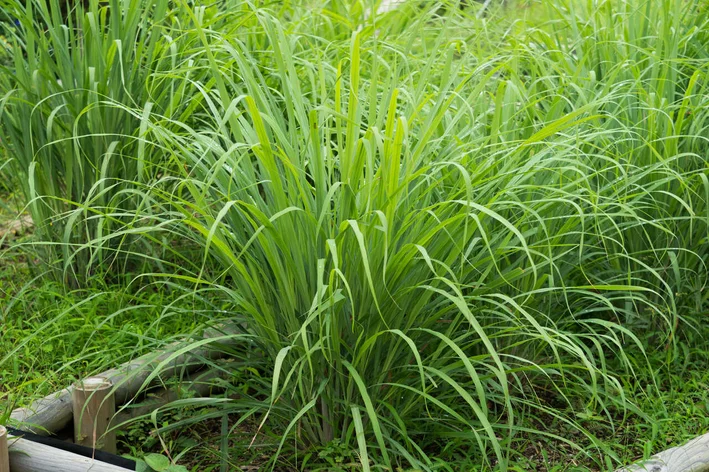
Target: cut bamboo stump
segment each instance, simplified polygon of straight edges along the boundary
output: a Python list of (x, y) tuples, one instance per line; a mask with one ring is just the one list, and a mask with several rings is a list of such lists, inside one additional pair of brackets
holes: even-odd
[(8, 445), (7, 436), (7, 431), (4, 426), (0, 426), (0, 472), (10, 472), (9, 457)]
[(115, 431), (110, 431), (110, 423), (116, 412), (115, 398), (112, 393), (113, 385), (111, 381), (103, 377), (90, 377), (74, 384), (72, 392), (72, 400), (75, 443), (84, 446), (116, 454), (116, 436)]
[(49, 446), (22, 439), (10, 438), (9, 442), (10, 460), (10, 471), (15, 472), (129, 472), (129, 469), (88, 458)]
[(616, 472), (709, 472), (709, 433), (698, 437), (681, 446), (674, 447), (659, 453), (649, 459), (617, 470)]

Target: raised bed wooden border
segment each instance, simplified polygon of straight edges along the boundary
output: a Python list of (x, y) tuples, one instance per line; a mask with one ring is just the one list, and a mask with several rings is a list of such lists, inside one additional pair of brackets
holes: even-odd
[[(150, 353), (93, 377), (101, 377), (113, 385), (110, 393), (117, 405), (124, 405), (132, 400), (145, 388), (157, 382), (180, 376), (197, 396), (209, 396), (211, 389), (209, 381), (221, 376), (224, 370), (220, 368), (204, 370), (207, 361), (215, 361), (225, 356), (225, 348), (236, 347), (240, 337), (225, 327), (206, 330), (203, 340), (192, 342), (193, 348), (186, 347), (189, 343), (174, 343), (164, 350), (156, 353)], [(9, 437), (7, 441), (9, 456), (9, 472), (127, 472), (129, 469), (113, 465), (18, 437)], [(27, 407), (15, 409), (10, 416), (14, 422), (21, 423), (26, 431), (39, 435), (49, 435), (60, 431), (72, 423), (74, 416), (72, 397), (75, 389), (74, 385), (35, 401)], [(112, 419), (113, 425), (119, 425), (134, 417), (149, 413), (159, 407), (177, 398), (177, 392), (164, 388), (154, 391), (153, 400), (136, 408), (125, 408)], [(216, 349), (213, 344), (219, 344), (222, 348)], [(8, 472), (3, 469), (0, 461), (0, 472)], [(3, 445), (0, 438), (0, 454)]]

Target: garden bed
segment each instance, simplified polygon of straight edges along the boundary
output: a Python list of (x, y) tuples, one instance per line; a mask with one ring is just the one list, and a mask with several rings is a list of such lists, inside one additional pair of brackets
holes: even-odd
[[(42, 433), (61, 430), (77, 421), (71, 383), (101, 371), (113, 388), (126, 451), (172, 465), (198, 450), (183, 437), (198, 434), (213, 438), (208, 465), (189, 457), (193, 470), (238, 468), (250, 460), (263, 469), (342, 472), (401, 469), (408, 472), (586, 470), (607, 472), (707, 432), (709, 238), (709, 69), (709, 4), (700, 0), (548, 0), (528, 9), (525, 1), (506, 8), (497, 2), (262, 2), (223, 0), (208, 4), (162, 0), (99, 1), (9, 0), (0, 6), (0, 27), (13, 48), (0, 47), (0, 143), (7, 158), (0, 171), (13, 173), (0, 186), (21, 197), (14, 213), (31, 215), (32, 233), (4, 224), (0, 388), (5, 406), (2, 418)], [(224, 321), (240, 330), (205, 340), (200, 332)], [(653, 466), (687, 456), (678, 449), (654, 459)], [(192, 388), (174, 387), (168, 377), (192, 381)], [(164, 357), (140, 357), (159, 348), (172, 350)], [(89, 423), (71, 433), (82, 443)]]

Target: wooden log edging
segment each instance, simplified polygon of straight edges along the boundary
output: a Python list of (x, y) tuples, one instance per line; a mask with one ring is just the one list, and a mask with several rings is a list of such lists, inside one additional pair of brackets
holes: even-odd
[[(214, 342), (229, 347), (235, 347), (240, 339), (235, 333), (227, 334), (230, 330), (223, 328), (219, 330), (214, 329), (206, 331), (203, 339), (198, 342), (192, 342), (193, 348), (185, 347), (185, 342), (173, 343), (161, 352), (147, 354), (113, 369), (108, 370), (98, 375), (107, 379), (114, 385), (113, 393), (117, 405), (122, 405), (131, 399), (152, 379), (172, 377), (178, 374), (194, 372), (204, 366), (204, 359), (214, 360), (225, 357), (226, 353), (211, 346)], [(10, 419), (22, 424), (24, 430), (41, 435), (46, 435), (60, 431), (72, 422), (72, 386), (37, 400), (27, 407), (13, 410)]]
[(657, 454), (648, 459), (617, 470), (616, 472), (709, 472), (709, 432), (692, 440), (683, 445), (668, 449)]
[[(131, 470), (105, 462), (88, 458), (66, 451), (19, 437), (13, 437), (10, 442), (12, 472), (125, 472)], [(144, 415), (179, 398), (179, 394), (177, 388), (163, 388), (153, 391), (151, 400), (135, 407), (125, 406), (126, 411), (119, 412), (110, 423), (119, 425), (123, 422), (127, 422), (136, 417)], [(229, 364), (228, 360), (225, 364), (215, 368), (202, 370), (190, 375), (186, 375), (183, 381), (195, 396), (207, 396), (214, 390), (213, 381), (224, 377), (228, 371), (225, 367)], [(5, 471), (0, 465), (0, 472), (10, 472), (9, 467)], [(73, 393), (77, 394), (77, 389), (73, 389)], [(5, 429), (0, 425), (0, 430)]]
[(10, 470), (14, 472), (130, 472), (130, 470), (122, 467), (99, 461), (46, 445), (20, 438), (9, 438), (10, 452), (9, 456)]
[(213, 381), (226, 376), (225, 363), (225, 365), (215, 368), (202, 370), (185, 376), (182, 380), (179, 386), (171, 388), (161, 388), (150, 392), (149, 398), (137, 405), (125, 404), (117, 413), (112, 423), (117, 429), (135, 419), (150, 414), (155, 410), (163, 407), (180, 398), (179, 389), (183, 386), (188, 386), (193, 397), (206, 397), (216, 391), (222, 391), (214, 385)]

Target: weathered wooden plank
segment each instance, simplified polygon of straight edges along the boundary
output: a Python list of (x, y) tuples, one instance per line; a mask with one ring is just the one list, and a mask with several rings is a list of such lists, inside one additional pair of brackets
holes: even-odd
[[(158, 378), (164, 379), (180, 373), (193, 372), (204, 366), (204, 359), (214, 360), (225, 356), (225, 352), (205, 344), (178, 354), (179, 350), (185, 347), (185, 343), (174, 343), (161, 352), (147, 354), (124, 364), (117, 368), (109, 370), (97, 375), (108, 379), (113, 383), (116, 404), (120, 406), (135, 396), (154, 371), (162, 364), (166, 363), (160, 370)], [(36, 434), (45, 435), (59, 431), (72, 422), (72, 386), (37, 400), (27, 407), (13, 410), (11, 419), (23, 424), (23, 429)], [(221, 344), (233, 347), (238, 343), (238, 338), (225, 334), (224, 330), (211, 330), (205, 333), (205, 339), (210, 339)]]
[(663, 451), (648, 459), (617, 470), (617, 472), (709, 472), (709, 433), (694, 439), (683, 445), (671, 448), (667, 450)]
[(15, 472), (128, 472), (128, 469), (81, 456), (73, 453), (42, 444), (19, 438), (10, 438), (9, 447), (10, 471)]
[(9, 464), (9, 460), (8, 443), (7, 431), (4, 426), (0, 426), (0, 472), (10, 472)]

